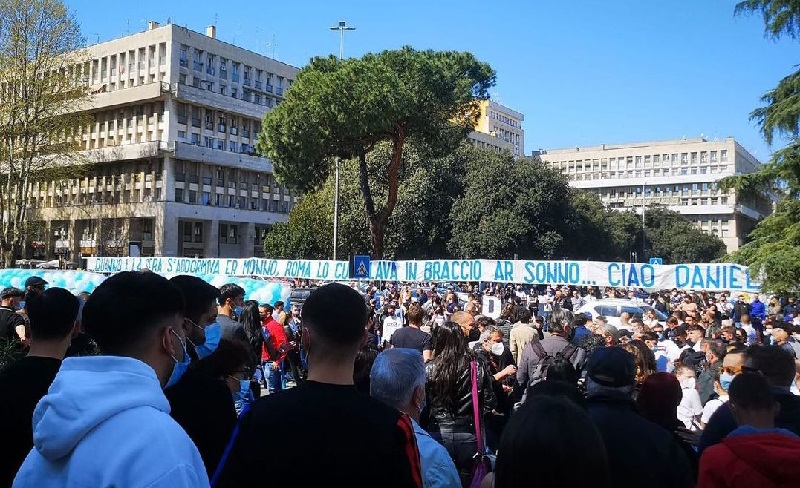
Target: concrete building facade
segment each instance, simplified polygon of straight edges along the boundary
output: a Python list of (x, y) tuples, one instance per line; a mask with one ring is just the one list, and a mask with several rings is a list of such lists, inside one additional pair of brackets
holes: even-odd
[(468, 140), (476, 146), (496, 151), (508, 150), (516, 157), (524, 157), (524, 131), (522, 127), (525, 115), (490, 100), (480, 102), (480, 117), (474, 131), (468, 135)]
[(755, 225), (773, 211), (773, 201), (766, 195), (745, 195), (722, 191), (717, 184), (724, 177), (758, 171), (760, 162), (732, 138), (716, 141), (698, 138), (691, 139), (571, 148), (539, 151), (540, 158), (568, 176), (571, 186), (598, 194), (608, 208), (641, 212), (651, 205), (660, 205), (683, 214), (704, 232), (718, 236), (726, 245), (729, 252), (739, 248)]
[(255, 155), (254, 148), (264, 114), (281, 102), (299, 69), (217, 39), (213, 25), (203, 34), (172, 24), (161, 26), (151, 21), (146, 31), (88, 47), (89, 59), (82, 68), (83, 80), (92, 93), (91, 113), (95, 122), (82, 133), (82, 153), (91, 164), (87, 173), (78, 177), (35, 183), (29, 201), (32, 218), (43, 224), (26, 257), (49, 259), (61, 256), (73, 261), (90, 256), (128, 256), (246, 257), (263, 255), (262, 239), (272, 224), (285, 220), (298, 196), (275, 182), (271, 161)]

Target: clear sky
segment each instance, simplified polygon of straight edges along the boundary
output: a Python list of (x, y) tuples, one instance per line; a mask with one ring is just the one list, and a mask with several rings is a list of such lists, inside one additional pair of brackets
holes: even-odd
[(777, 147), (768, 148), (748, 114), (759, 105), (759, 97), (799, 64), (797, 44), (787, 40), (776, 42), (765, 38), (760, 16), (733, 17), (734, 0), (509, 0), (495, 3), (470, 0), (409, 0), (388, 2), (380, 0), (317, 0), (273, 2), (232, 2), (200, 0), (137, 0), (118, 12), (95, 0), (66, 0), (77, 16), (90, 44), (144, 29), (147, 20), (176, 23), (203, 33), (207, 24), (217, 23), (218, 38), (301, 67), (314, 55), (338, 54), (339, 36), (327, 28), (344, 19), (358, 30), (346, 33), (345, 56), (359, 56), (364, 53), (410, 45), (419, 49), (448, 49), (470, 51), (497, 70), (497, 85), (492, 91), (493, 99), (525, 114), (526, 153), (538, 148), (553, 148), (704, 136), (712, 139), (733, 136), (764, 162)]

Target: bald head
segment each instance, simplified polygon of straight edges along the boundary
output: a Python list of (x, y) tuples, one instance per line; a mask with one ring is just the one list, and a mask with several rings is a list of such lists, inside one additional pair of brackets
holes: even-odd
[(474, 319), (472, 315), (467, 312), (461, 311), (457, 311), (451, 316), (451, 321), (457, 323), (461, 328), (465, 335), (468, 335), (474, 323)]

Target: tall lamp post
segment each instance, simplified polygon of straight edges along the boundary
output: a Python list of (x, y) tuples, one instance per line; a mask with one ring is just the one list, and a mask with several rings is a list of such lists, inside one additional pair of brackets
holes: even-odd
[[(340, 191), (340, 159), (337, 155), (335, 162), (335, 187), (334, 210), (333, 235), (333, 260), (337, 260), (338, 236), (339, 195)], [(345, 21), (339, 21), (338, 25), (328, 28), (331, 30), (338, 30), (340, 34), (340, 42), (339, 61), (343, 61), (344, 31), (354, 31), (356, 27), (348, 26)]]

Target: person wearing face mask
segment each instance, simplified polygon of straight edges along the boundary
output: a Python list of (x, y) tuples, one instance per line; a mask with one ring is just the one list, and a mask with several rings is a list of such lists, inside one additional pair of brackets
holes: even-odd
[(242, 326), (238, 321), (243, 311), (245, 290), (239, 286), (232, 283), (228, 283), (219, 288), (218, 309), (218, 314), (215, 321), (220, 325), (221, 334), (221, 338), (228, 339), (237, 339), (246, 342), (248, 341), (247, 335)]
[(219, 290), (198, 277), (186, 275), (180, 275), (169, 279), (181, 292), (186, 302), (184, 325), (186, 337), (186, 350), (192, 362), (185, 374), (173, 385), (165, 389), (165, 394), (171, 406), (170, 415), (181, 425), (198, 448), (205, 465), (208, 476), (212, 475), (228, 441), (236, 422), (236, 414), (230, 392), (224, 383), (219, 381), (217, 375), (209, 374), (197, 368), (199, 361), (213, 356), (220, 342), (220, 328), (216, 321)]
[(420, 414), (424, 407), (426, 397), (425, 388), (426, 376), (421, 353), (415, 349), (393, 348), (380, 353), (375, 360), (370, 373), (370, 395), (377, 400), (409, 415), (411, 419), (419, 451), (423, 484), (427, 488), (445, 488), (462, 486), (457, 469), (447, 450), (419, 425)]
[(3, 289), (0, 293), (0, 340), (13, 341), (18, 338), (17, 327), (21, 326), (25, 327), (25, 318), (16, 312), (20, 309), (20, 302), (24, 296), (24, 292), (18, 288), (10, 287)]
[(169, 414), (170, 407), (162, 388), (176, 384), (191, 361), (186, 350), (184, 307), (185, 302), (180, 290), (166, 279), (154, 273), (122, 272), (108, 278), (95, 289), (82, 311), (82, 327), (95, 341), (104, 355), (66, 358), (48, 392), (37, 405), (33, 417), (33, 434), (34, 446), (16, 476), (13, 487), (18, 488), (43, 488), (73, 485), (89, 486), (208, 487), (209, 483), (200, 453), (184, 430)]
[(704, 405), (700, 420), (701, 427), (705, 427), (718, 408), (728, 401), (728, 395), (727, 391), (733, 378), (733, 374), (722, 372), (717, 374), (714, 383), (714, 391), (717, 396), (707, 401)]
[[(245, 411), (254, 400), (254, 396), (251, 389), (250, 380), (252, 374), (251, 361), (251, 352), (247, 344), (237, 340), (222, 339), (213, 354), (199, 361), (190, 368), (208, 377), (213, 378), (218, 385), (224, 386), (230, 406), (235, 406), (235, 411), (237, 415)], [(219, 458), (210, 463), (206, 462), (212, 475), (218, 465)], [(223, 450), (229, 440), (234, 426), (230, 426), (222, 446)]]
[(682, 392), (682, 398), (680, 403), (677, 408), (677, 418), (684, 424), (685, 428), (695, 431), (699, 430), (699, 425), (700, 417), (703, 412), (703, 407), (696, 389), (696, 378), (694, 369), (688, 366), (680, 365), (675, 369), (675, 374), (680, 384)]

